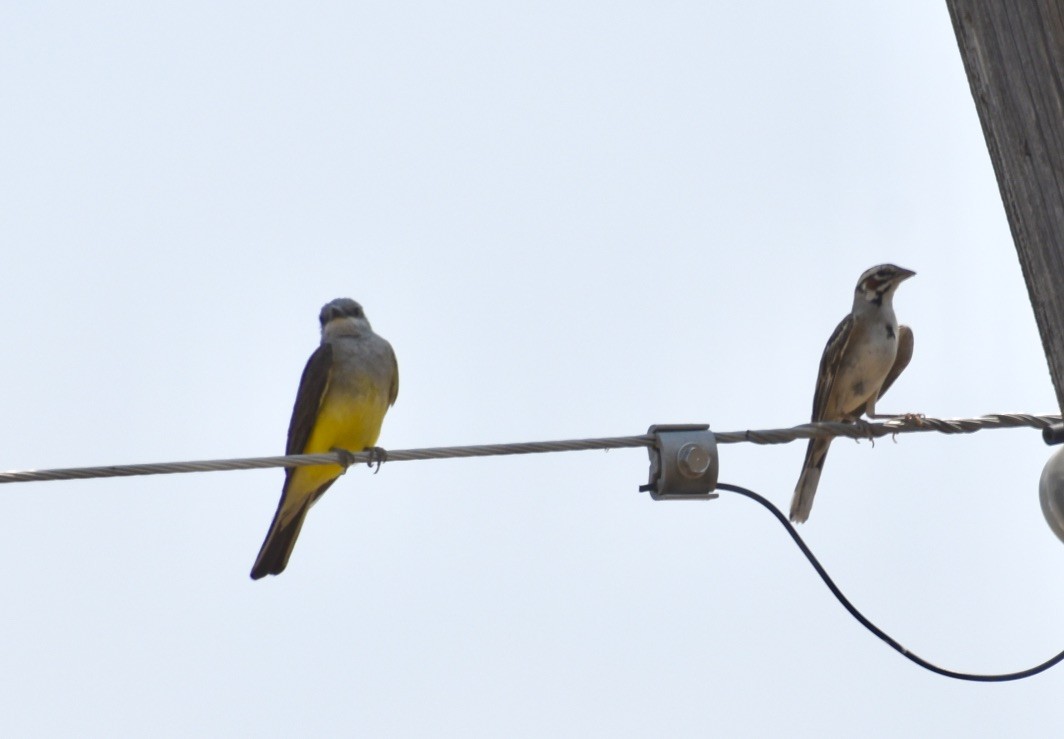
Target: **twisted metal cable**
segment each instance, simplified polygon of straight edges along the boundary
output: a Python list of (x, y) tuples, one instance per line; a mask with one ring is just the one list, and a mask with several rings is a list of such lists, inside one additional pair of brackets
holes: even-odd
[[(1028, 427), (1044, 430), (1063, 421), (1060, 415), (992, 414), (977, 418), (955, 419), (935, 419), (912, 415), (900, 416), (881, 423), (859, 422), (855, 424), (831, 422), (813, 422), (790, 428), (714, 433), (717, 443), (737, 443), (778, 444), (816, 437), (876, 438), (901, 433), (935, 431), (948, 434), (969, 433), (984, 429)], [(332, 464), (347, 467), (353, 464), (379, 462), (379, 456), (372, 452), (353, 453), (340, 450), (326, 453), (231, 459), (0, 472), (0, 483), (79, 479), (321, 465)], [(384, 458), (391, 462), (420, 460), (645, 447), (652, 447), (655, 443), (654, 435), (645, 434), (637, 436), (412, 449), (385, 452)]]
[(775, 444), (786, 443), (798, 439), (844, 436), (857, 439), (881, 437), (901, 433), (934, 431), (947, 434), (968, 434), (984, 429), (1030, 427), (1044, 430), (1055, 424), (1061, 423), (1062, 417), (1058, 415), (1006, 414), (990, 414), (977, 418), (955, 419), (935, 419), (908, 413), (877, 424), (861, 421), (854, 423), (832, 422), (813, 422), (789, 428), (764, 430), (715, 433), (717, 444), (726, 443), (751, 442), (758, 444)]

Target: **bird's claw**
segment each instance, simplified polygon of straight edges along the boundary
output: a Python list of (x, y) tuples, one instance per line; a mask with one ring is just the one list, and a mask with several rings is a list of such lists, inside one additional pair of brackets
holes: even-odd
[[(862, 434), (865, 437), (870, 440), (874, 448), (875, 438), (873, 431), (873, 424), (863, 419), (859, 418), (854, 421), (854, 424)], [(859, 442), (861, 440), (857, 437), (854, 437), (855, 441)]]
[(349, 450), (336, 447), (330, 450), (338, 456), (338, 464), (343, 467), (345, 471), (355, 462), (355, 455), (351, 452)]
[[(921, 413), (901, 413), (891, 415), (877, 416), (886, 419), (888, 423), (892, 421), (896, 423), (910, 424), (919, 428), (923, 428), (927, 426), (926, 421), (926, 415)], [(897, 443), (897, 435), (901, 429), (894, 431), (891, 435), (893, 443)]]
[[(373, 473), (379, 472), (380, 467), (387, 459), (387, 451), (380, 447), (369, 447), (363, 451), (369, 455), (367, 462), (370, 467), (376, 467)], [(346, 449), (336, 447), (329, 450), (338, 456), (337, 463), (344, 468), (345, 472), (356, 460), (356, 454)]]
[(365, 450), (371, 456), (367, 463), (372, 468), (375, 464), (374, 474), (378, 473), (382, 464), (387, 460), (387, 451), (381, 447), (374, 446)]
[(921, 413), (905, 413), (898, 416), (902, 419), (919, 427), (922, 427), (926, 425), (926, 415)]

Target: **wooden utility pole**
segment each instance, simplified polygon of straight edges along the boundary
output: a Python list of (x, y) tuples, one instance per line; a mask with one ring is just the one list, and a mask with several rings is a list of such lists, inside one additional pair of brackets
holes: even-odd
[(1064, 3), (1060, 0), (946, 0), (965, 68), (999, 186), (1060, 405), (1064, 410)]

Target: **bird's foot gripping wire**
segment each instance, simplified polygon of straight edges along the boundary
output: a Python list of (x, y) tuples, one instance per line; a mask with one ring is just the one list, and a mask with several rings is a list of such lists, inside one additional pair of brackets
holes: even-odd
[[(910, 412), (908, 413), (875, 415), (871, 418), (880, 418), (885, 419), (889, 425), (892, 421), (896, 429), (898, 424), (905, 427), (927, 428), (930, 425), (926, 423), (926, 415), (921, 413), (914, 413)], [(897, 442), (897, 435), (898, 431), (894, 431), (891, 435), (892, 441)]]
[[(861, 418), (854, 420), (854, 424), (861, 436), (870, 440), (874, 449), (875, 441), (875, 436), (873, 432), (873, 424)], [(854, 439), (858, 443), (861, 439), (855, 436)]]
[[(363, 451), (369, 455), (367, 463), (372, 469), (375, 465), (374, 474), (378, 473), (381, 466), (387, 459), (387, 451), (380, 447), (369, 447)], [(334, 448), (330, 450), (338, 456), (338, 464), (343, 467), (345, 471), (353, 464), (357, 461), (355, 454), (348, 450), (340, 448)]]
[(901, 422), (915, 425), (922, 428), (925, 425), (926, 415), (921, 413), (906, 412), (908, 413), (886, 414), (876, 414), (869, 416), (871, 419)]
[(365, 450), (371, 456), (367, 463), (372, 468), (375, 464), (374, 474), (378, 473), (382, 464), (387, 460), (388, 453), (383, 447), (374, 446)]
[(337, 447), (333, 447), (330, 451), (336, 454), (338, 458), (337, 463), (342, 466), (345, 472), (351, 465), (355, 463), (355, 454), (348, 450)]
[[(921, 413), (903, 413), (895, 417), (896, 419), (901, 421), (907, 425), (911, 425), (921, 429), (929, 426), (926, 422), (926, 415)], [(892, 436), (892, 440), (897, 444), (897, 431)]]

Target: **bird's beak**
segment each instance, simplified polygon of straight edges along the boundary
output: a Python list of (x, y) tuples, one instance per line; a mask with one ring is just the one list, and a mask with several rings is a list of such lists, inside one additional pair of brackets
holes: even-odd
[(896, 282), (899, 283), (916, 275), (916, 271), (909, 270), (904, 268), (898, 267), (898, 275), (895, 279)]

